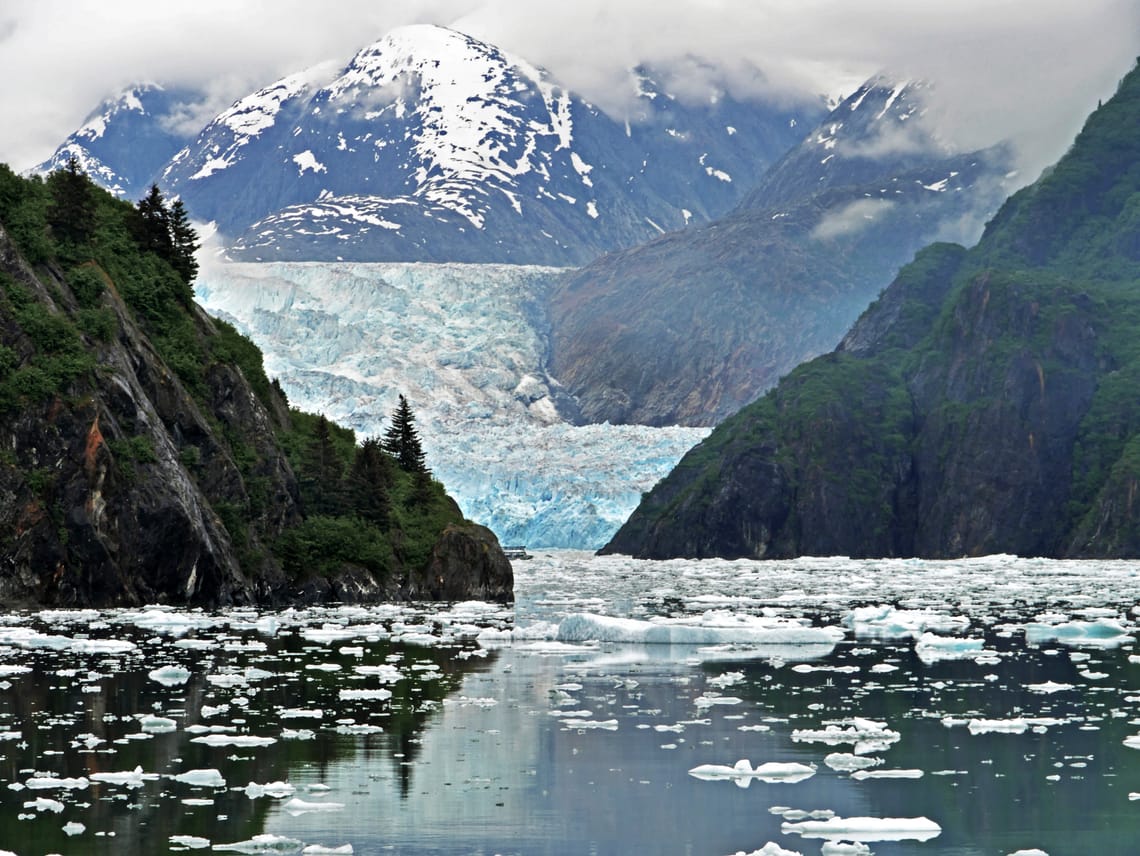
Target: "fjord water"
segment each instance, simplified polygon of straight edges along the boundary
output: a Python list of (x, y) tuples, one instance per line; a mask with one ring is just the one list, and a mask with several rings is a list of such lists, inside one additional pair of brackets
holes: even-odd
[[(0, 614), (0, 851), (28, 854), (207, 852), (272, 853), (539, 854), (754, 853), (857, 854), (985, 856), (1018, 852), (1134, 854), (1140, 833), (1140, 661), (1134, 652), (1137, 593), (1133, 563), (1057, 562), (996, 557), (958, 562), (803, 560), (787, 562), (652, 562), (557, 551), (516, 565), (516, 607), (470, 604), (209, 613), (168, 609)], [(664, 630), (692, 644), (639, 644)]]

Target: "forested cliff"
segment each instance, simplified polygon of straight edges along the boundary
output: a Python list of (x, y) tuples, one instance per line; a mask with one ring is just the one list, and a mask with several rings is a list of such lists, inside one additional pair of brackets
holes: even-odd
[(403, 454), (398, 434), (357, 444), (353, 433), (290, 407), (277, 384), (266, 379), (259, 350), (233, 328), (206, 315), (192, 300), (194, 235), (179, 204), (167, 205), (157, 190), (135, 207), (96, 188), (74, 164), (42, 180), (24, 180), (0, 165), (0, 604), (102, 605), (162, 602), (202, 605), (346, 601), (415, 597), (511, 599), (511, 569), (491, 532), (469, 523), (415, 454)]
[(686, 556), (779, 557), (807, 554), (951, 557), (1002, 552), (1060, 557), (1140, 555), (1140, 163), (1140, 70), (1132, 69), (1112, 99), (1093, 113), (1068, 153), (1036, 182), (1008, 199), (972, 250), (942, 243), (923, 250), (860, 318), (836, 351), (798, 367), (770, 393), (724, 422), (650, 493), (605, 550), (649, 557)]

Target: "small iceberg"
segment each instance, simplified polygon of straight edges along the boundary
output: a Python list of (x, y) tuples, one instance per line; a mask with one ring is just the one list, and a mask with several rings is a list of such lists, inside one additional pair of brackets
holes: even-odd
[(1038, 623), (1030, 623), (1025, 626), (1026, 641), (1032, 644), (1052, 642), (1073, 646), (1116, 647), (1131, 641), (1132, 637), (1127, 629), (1117, 620), (1105, 618), (1089, 621), (1074, 620), (1050, 624)]
[(941, 834), (941, 826), (925, 817), (911, 818), (835, 817), (827, 820), (812, 820), (795, 823), (786, 822), (781, 825), (781, 832), (798, 834), (805, 838), (824, 838), (860, 842), (875, 841), (930, 840)]
[(570, 614), (558, 624), (557, 641), (567, 643), (598, 642), (677, 645), (802, 645), (835, 644), (844, 637), (844, 631), (837, 627), (815, 627), (785, 618), (763, 617), (715, 611), (692, 617), (661, 619), (651, 621), (583, 613)]
[(695, 767), (687, 772), (695, 778), (708, 781), (719, 780), (731, 780), (740, 787), (747, 788), (754, 779), (769, 783), (793, 783), (805, 780), (815, 775), (816, 767), (793, 762), (785, 763), (769, 762), (753, 768), (748, 760), (744, 759), (731, 766), (708, 764)]

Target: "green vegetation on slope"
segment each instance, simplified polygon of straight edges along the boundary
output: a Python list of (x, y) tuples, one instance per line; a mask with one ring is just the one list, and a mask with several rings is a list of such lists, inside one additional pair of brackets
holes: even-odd
[[(423, 567), (446, 524), (463, 521), (458, 508), (422, 465), (423, 456), (412, 428), (413, 449), (367, 440), (358, 445), (353, 432), (289, 407), (280, 386), (266, 377), (259, 348), (229, 324), (205, 316), (193, 302), (195, 236), (178, 201), (168, 206), (156, 188), (135, 207), (96, 188), (74, 163), (45, 179), (22, 179), (0, 164), (0, 224), (35, 277), (23, 282), (0, 269), (0, 422), (12, 423), (55, 402), (82, 409), (111, 368), (99, 364), (96, 353), (128, 338), (124, 324), (134, 324), (159, 356), (159, 369), (151, 370), (136, 352), (132, 358), (160, 396), (174, 396), (164, 373), (173, 373), (210, 430), (207, 437), (190, 421), (174, 426), (180, 464), (201, 489), (234, 545), (242, 570), (255, 579), (272, 567), (283, 568), (292, 585), (350, 568), (363, 568), (379, 581)], [(140, 421), (135, 435), (106, 439), (115, 461), (115, 484), (120, 490), (158, 461), (154, 446)], [(237, 371), (248, 384), (266, 414), (257, 418), (232, 395)], [(42, 497), (64, 493), (63, 475), (48, 466), (35, 473)], [(15, 544), (20, 524), (7, 532), (0, 526), (0, 550)], [(410, 429), (412, 411), (404, 401), (397, 415)], [(24, 464), (9, 453), (0, 464), (15, 471)], [(237, 486), (224, 472), (234, 466), (241, 478)], [(49, 300), (32, 292), (41, 285)]]

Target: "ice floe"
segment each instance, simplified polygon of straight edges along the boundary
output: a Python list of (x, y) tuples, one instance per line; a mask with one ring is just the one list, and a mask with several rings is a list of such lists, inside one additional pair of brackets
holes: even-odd
[(730, 644), (745, 645), (762, 645), (835, 644), (843, 638), (844, 632), (838, 627), (815, 627), (786, 619), (761, 617), (722, 612), (709, 612), (689, 618), (664, 618), (645, 620), (584, 613), (571, 614), (558, 624), (557, 641), (575, 643), (592, 641), (644, 644), (704, 645)]
[(748, 787), (753, 780), (757, 780), (769, 783), (796, 783), (807, 779), (815, 775), (817, 768), (795, 762), (767, 762), (753, 768), (748, 760), (740, 760), (733, 766), (710, 764), (700, 765), (689, 770), (689, 775), (702, 780), (731, 780), (741, 787)]
[(929, 840), (940, 835), (942, 831), (940, 825), (925, 817), (909, 818), (835, 817), (825, 820), (811, 820), (799, 822), (786, 822), (781, 825), (782, 832), (798, 834), (805, 838), (826, 838), (861, 842), (878, 841)]

